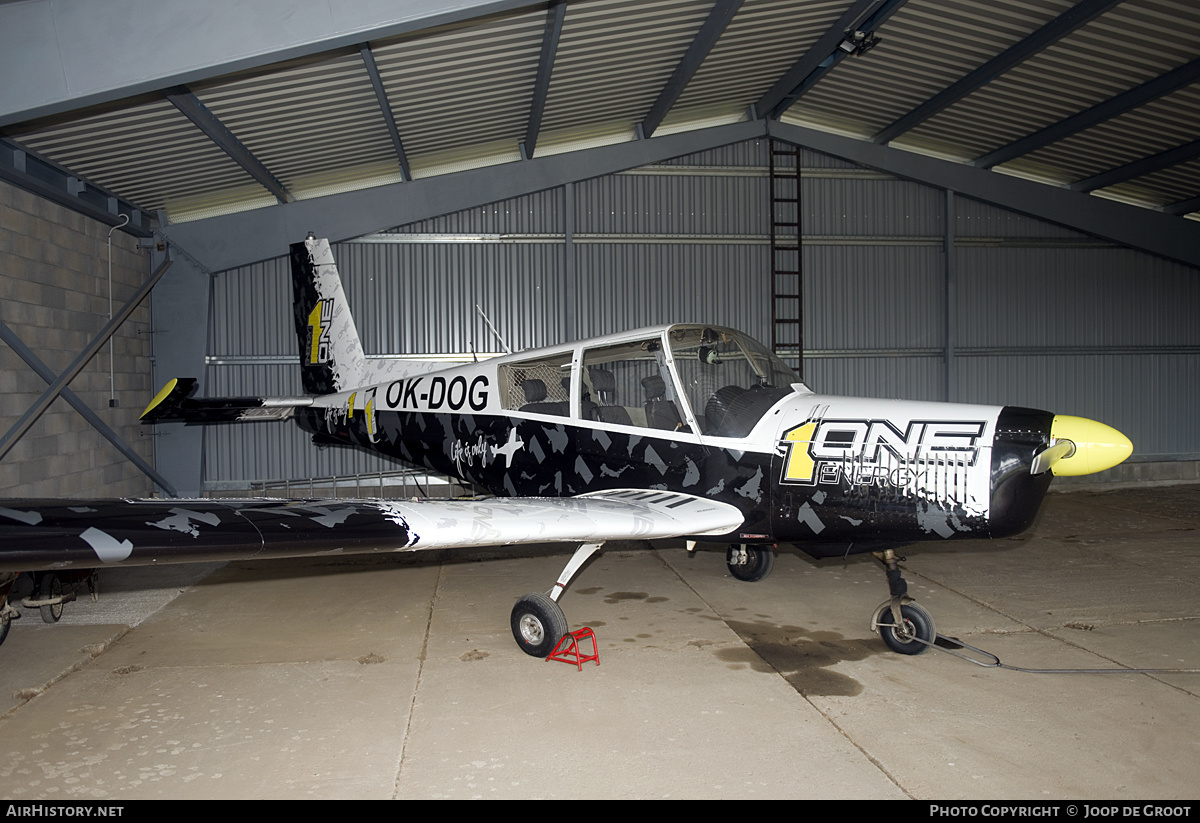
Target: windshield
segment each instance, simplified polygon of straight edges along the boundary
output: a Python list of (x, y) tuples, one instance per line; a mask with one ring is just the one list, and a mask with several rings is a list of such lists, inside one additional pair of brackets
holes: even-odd
[(668, 333), (673, 360), (682, 386), (698, 423), (705, 434), (734, 437), (746, 436), (766, 411), (783, 397), (792, 392), (791, 384), (801, 382), (794, 371), (754, 339), (727, 328), (695, 326), (691, 327), (673, 327)]

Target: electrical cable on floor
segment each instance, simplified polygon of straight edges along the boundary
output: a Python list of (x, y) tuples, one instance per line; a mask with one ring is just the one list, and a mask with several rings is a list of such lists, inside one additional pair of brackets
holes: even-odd
[[(998, 656), (970, 645), (956, 638), (937, 633), (935, 642), (926, 644), (934, 648), (984, 668), (997, 668), (1027, 673), (1058, 674), (1090, 673), (1097, 674), (1200, 674), (1200, 668), (1180, 668), (1176, 669), (1160, 668), (1103, 668), (1039, 669), (1019, 667), (1001, 663)], [(940, 645), (936, 641), (944, 641), (960, 648), (969, 650), (990, 660), (992, 662), (982, 661)], [(927, 642), (915, 637), (911, 639), (921, 642)]]

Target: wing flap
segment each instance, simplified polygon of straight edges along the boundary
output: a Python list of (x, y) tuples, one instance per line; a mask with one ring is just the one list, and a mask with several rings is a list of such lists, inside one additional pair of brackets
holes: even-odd
[(743, 522), (737, 507), (685, 494), (618, 490), (570, 498), (493, 498), (478, 500), (280, 500), (276, 499), (198, 500), (7, 500), (0, 507), (0, 572), (227, 560), (463, 548), (545, 542), (600, 542), (616, 539), (647, 539), (722, 534)]

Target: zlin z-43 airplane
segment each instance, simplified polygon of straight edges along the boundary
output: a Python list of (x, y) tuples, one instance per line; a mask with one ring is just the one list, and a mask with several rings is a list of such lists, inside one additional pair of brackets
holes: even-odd
[(151, 402), (142, 420), (210, 423), (292, 418), (319, 443), (360, 447), (460, 478), (496, 496), (469, 500), (184, 500), (0, 501), (0, 573), (104, 566), (469, 547), (560, 541), (580, 544), (549, 592), (524, 595), (512, 610), (511, 627), (522, 651), (546, 657), (569, 629), (557, 600), (581, 565), (608, 540), (684, 537), (690, 550), (698, 541), (728, 543), (728, 569), (739, 580), (758, 581), (771, 570), (774, 544), (792, 543), (818, 558), (873, 551), (885, 566), (890, 595), (873, 616), (873, 626), (893, 651), (921, 653), (936, 639), (932, 618), (908, 596), (894, 550), (919, 541), (1008, 537), (1030, 527), (1053, 476), (1086, 474), (1113, 467), (1131, 454), (1130, 440), (1101, 422), (1025, 408), (827, 396), (814, 393), (774, 354), (741, 332), (709, 325), (667, 325), (507, 355), (434, 371), (426, 361), (365, 358), (328, 242), (311, 237), (291, 247), (295, 319), (306, 396), (279, 398), (193, 398), (196, 380), (174, 379)]

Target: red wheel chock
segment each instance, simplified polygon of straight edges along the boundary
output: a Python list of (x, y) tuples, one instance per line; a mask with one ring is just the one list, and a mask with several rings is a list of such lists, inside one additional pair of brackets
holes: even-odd
[[(598, 647), (595, 635), (592, 629), (588, 627), (566, 633), (546, 659), (547, 661), (554, 660), (567, 663), (574, 663), (581, 672), (583, 662), (594, 661), (599, 665)], [(579, 641), (589, 637), (592, 645), (592, 653), (588, 655), (580, 653)]]

